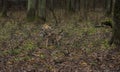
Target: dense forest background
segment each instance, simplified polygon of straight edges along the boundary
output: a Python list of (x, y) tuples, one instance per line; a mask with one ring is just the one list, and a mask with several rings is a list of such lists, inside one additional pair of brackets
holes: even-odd
[(120, 25), (120, 0), (0, 0), (0, 72), (120, 72), (120, 29), (119, 31)]
[[(64, 0), (60, 1), (52, 0), (40, 0), (42, 1), (38, 0), (33, 0), (35, 1), (31, 0), (27, 1), (28, 0), (1, 0), (0, 3), (1, 10), (3, 10), (3, 12), (6, 11), (8, 11), (11, 6), (15, 7), (19, 6), (17, 7), (22, 7), (26, 9), (27, 11), (28, 9), (28, 13), (31, 12), (32, 12), (31, 10), (32, 9), (33, 11), (34, 12), (38, 12), (37, 13), (38, 16), (40, 12), (41, 13), (46, 13), (43, 11), (47, 10), (51, 10), (53, 11), (55, 9), (62, 9), (75, 12), (78, 11), (84, 11), (82, 12), (86, 13), (90, 11), (102, 11), (108, 13), (110, 15), (112, 11), (114, 2), (116, 1), (112, 0), (89, 0), (91, 1), (87, 0), (74, 0), (76, 1), (72, 0)], [(40, 14), (41, 15), (43, 14)]]

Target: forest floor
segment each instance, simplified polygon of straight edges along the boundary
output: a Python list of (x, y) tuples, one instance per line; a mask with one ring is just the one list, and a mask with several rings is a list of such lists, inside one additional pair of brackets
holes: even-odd
[(80, 12), (73, 14), (74, 13), (66, 14), (63, 10), (61, 14), (61, 10), (58, 10), (54, 13), (57, 15), (58, 23), (59, 24), (55, 25), (55, 21), (51, 13), (50, 12), (48, 16), (47, 14), (47, 22), (44, 24), (40, 21), (31, 22), (27, 22), (25, 18), (26, 14), (24, 11), (19, 11), (9, 12), (8, 15), (10, 17), (4, 18), (0, 18), (0, 72), (120, 72), (120, 50), (115, 48), (115, 46), (109, 46), (108, 43), (111, 37), (112, 31), (111, 27), (107, 27), (95, 28), (95, 25), (99, 25), (101, 21), (105, 20), (106, 19), (103, 13), (99, 12), (89, 12), (87, 15), (87, 20), (84, 20), (84, 17)]

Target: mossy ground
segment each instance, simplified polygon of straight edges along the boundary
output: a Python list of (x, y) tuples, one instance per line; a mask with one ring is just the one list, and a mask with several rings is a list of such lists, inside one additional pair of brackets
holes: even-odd
[(41, 37), (40, 35), (42, 28), (43, 23), (37, 22), (27, 22), (25, 18), (26, 14), (24, 11), (18, 11), (12, 12), (10, 15), (8, 12), (9, 17), (7, 18), (0, 18), (0, 71), (3, 72), (54, 72), (103, 72), (119, 72), (120, 70), (120, 54), (116, 49), (115, 51), (115, 46), (110, 46), (108, 45), (108, 41), (110, 40), (112, 32), (112, 29), (108, 27), (99, 28), (95, 28), (95, 25), (100, 23), (101, 21), (105, 20), (104, 13), (100, 12), (89, 12), (88, 15), (87, 20), (82, 20), (84, 19), (81, 13), (80, 12), (68, 14), (66, 15), (64, 9), (61, 14), (61, 10), (56, 10), (57, 20), (58, 18), (59, 22), (57, 26), (55, 26), (55, 22), (53, 16), (49, 13), (46, 24), (50, 26), (55, 33), (59, 32), (59, 31), (63, 30), (63, 34), (64, 34), (60, 42), (60, 43), (59, 47), (53, 44), (49, 46), (45, 47), (45, 41), (44, 37)]

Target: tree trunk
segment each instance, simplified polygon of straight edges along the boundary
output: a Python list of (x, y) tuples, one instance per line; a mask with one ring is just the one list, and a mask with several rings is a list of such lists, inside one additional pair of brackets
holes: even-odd
[(67, 2), (66, 1), (67, 5), (67, 10), (70, 11), (71, 9), (71, 0), (66, 0)]
[(7, 17), (7, 2), (9, 1), (5, 0), (2, 0), (2, 11), (1, 16), (5, 17), (6, 15)]
[(39, 0), (38, 3), (39, 3), (38, 6), (38, 17), (44, 21), (46, 21), (46, 0)]
[(114, 18), (113, 16), (114, 22), (113, 33), (113, 37), (111, 43), (113, 43), (118, 46), (120, 45), (120, 0), (116, 0), (114, 8)]
[(27, 15), (27, 19), (30, 21), (33, 21), (35, 18), (35, 8), (36, 0), (28, 0), (28, 8), (27, 6), (28, 10), (26, 11), (28, 11)]
[(66, 1), (67, 5), (67, 10), (70, 11), (75, 11), (75, 0), (66, 0), (67, 2)]
[(84, 20), (87, 20), (87, 16), (88, 10), (88, 4), (87, 0), (84, 0)]
[(108, 11), (108, 14), (111, 15), (112, 15), (113, 9), (113, 7), (114, 3), (113, 5), (114, 1), (112, 0), (110, 0), (110, 7)]
[(53, 11), (54, 7), (54, 0), (50, 0), (50, 5), (52, 6), (50, 6)]
[(105, 11), (107, 16), (111, 16), (113, 5), (113, 0), (107, 0), (106, 3)]
[(96, 7), (96, 0), (93, 0), (93, 11), (95, 11)]
[(46, 0), (39, 0), (38, 3), (39, 3), (38, 6), (38, 17), (44, 21), (45, 23), (46, 19)]
[(81, 10), (80, 9), (80, 0), (76, 0), (75, 3), (76, 12), (77, 11)]

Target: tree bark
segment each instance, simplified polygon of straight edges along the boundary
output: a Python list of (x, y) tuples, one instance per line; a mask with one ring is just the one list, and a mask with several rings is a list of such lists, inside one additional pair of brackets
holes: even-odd
[(8, 0), (2, 0), (2, 11), (1, 16), (5, 17), (6, 15), (7, 17), (7, 4)]
[(44, 21), (46, 21), (46, 0), (39, 0), (38, 3), (39, 3), (38, 6), (38, 17)]
[(111, 45), (113, 43), (118, 46), (120, 45), (120, 0), (116, 0), (114, 8), (114, 18), (113, 16), (114, 22), (113, 33), (113, 37), (112, 38)]
[(28, 4), (27, 11), (28, 11), (27, 14), (27, 18), (29, 21), (33, 21), (35, 18), (35, 8), (36, 0), (28, 0)]
[(70, 11), (75, 11), (75, 0), (66, 0), (67, 2), (66, 1), (67, 5), (67, 10)]
[(110, 7), (108, 13), (110, 15), (112, 15), (113, 9), (113, 7), (114, 3), (113, 5), (114, 1), (112, 0), (110, 0)]
[(93, 0), (93, 11), (95, 11), (96, 7), (96, 0)]
[(107, 16), (111, 16), (112, 15), (111, 12), (112, 14), (113, 4), (113, 0), (107, 0), (106, 3), (105, 11)]

